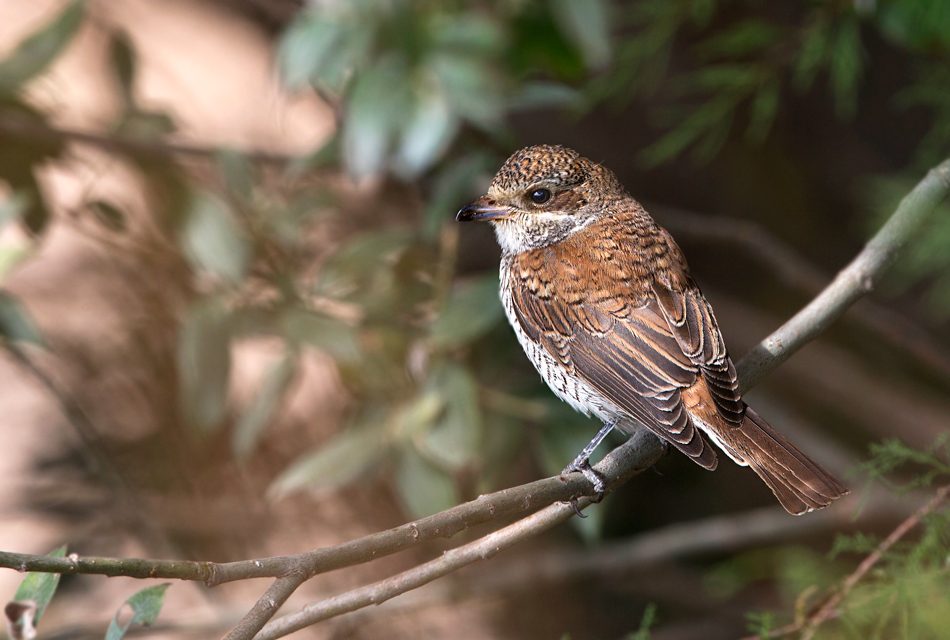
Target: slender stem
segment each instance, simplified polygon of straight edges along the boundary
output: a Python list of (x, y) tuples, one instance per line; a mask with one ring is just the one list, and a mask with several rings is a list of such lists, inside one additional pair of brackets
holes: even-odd
[(277, 579), (240, 622), (226, 635), (224, 640), (238, 640), (252, 637), (259, 632), (300, 585), (304, 583), (309, 577), (302, 573), (295, 573)]

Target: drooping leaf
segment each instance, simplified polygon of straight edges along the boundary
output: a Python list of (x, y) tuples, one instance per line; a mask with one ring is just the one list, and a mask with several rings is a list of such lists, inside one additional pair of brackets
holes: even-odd
[[(29, 572), (23, 579), (14, 595), (13, 600), (20, 601), (33, 601), (36, 607), (33, 619), (33, 627), (37, 626), (49, 603), (55, 594), (60, 580), (60, 574), (39, 572)], [(64, 545), (49, 553), (48, 557), (65, 557), (68, 546)]]
[(109, 48), (112, 65), (119, 83), (127, 107), (134, 103), (133, 87), (135, 78), (137, 62), (136, 53), (128, 34), (120, 30), (115, 30), (110, 35)]
[(452, 469), (460, 469), (468, 464), (478, 455), (482, 432), (482, 421), (478, 398), (478, 383), (472, 374), (465, 368), (457, 364), (447, 363), (431, 373), (431, 387), (444, 398), (445, 409), (442, 414), (428, 430), (419, 444), (423, 447), (428, 456), (438, 461), (440, 465)]
[(285, 83), (292, 89), (298, 89), (317, 79), (320, 71), (326, 60), (332, 53), (341, 33), (340, 25), (328, 19), (324, 11), (311, 10), (303, 12), (292, 23), (281, 39), (277, 55), (281, 75)]
[(855, 20), (846, 20), (839, 26), (836, 37), (830, 46), (830, 58), (829, 79), (835, 100), (835, 111), (837, 116), (842, 119), (851, 117), (855, 113), (857, 102), (857, 85), (863, 70), (863, 50), (861, 39), (859, 23)]
[(460, 502), (453, 479), (424, 459), (410, 447), (402, 452), (396, 471), (396, 481), (399, 494), (413, 518), (422, 518), (455, 506)]
[(602, 67), (611, 59), (611, 40), (608, 25), (608, 11), (611, 5), (603, 0), (552, 0), (551, 5), (552, 11), (560, 29), (581, 50), (588, 68), (594, 69)]
[(241, 415), (236, 424), (232, 436), (232, 452), (237, 459), (244, 459), (252, 452), (275, 414), (292, 383), (297, 367), (297, 354), (288, 352), (267, 373), (253, 400)]
[(750, 121), (746, 131), (746, 139), (754, 143), (761, 143), (766, 137), (772, 125), (778, 110), (780, 91), (780, 83), (778, 78), (773, 78), (759, 87), (752, 101)]
[[(160, 585), (144, 588), (128, 598), (121, 608), (117, 611), (105, 635), (105, 640), (121, 640), (133, 624), (137, 624), (147, 627), (151, 626), (157, 618), (163, 605), (166, 592), (171, 583), (167, 583)], [(132, 608), (133, 616), (125, 623), (120, 623), (119, 618), (126, 606)]]
[(210, 192), (198, 191), (192, 194), (185, 216), (182, 232), (185, 252), (196, 266), (209, 271), (233, 283), (239, 283), (243, 278), (251, 261), (251, 250), (248, 242), (225, 204)]
[(402, 132), (400, 145), (395, 158), (397, 171), (403, 176), (411, 178), (426, 170), (440, 157), (454, 137), (459, 125), (458, 120), (444, 94), (437, 90), (431, 90), (416, 98), (413, 112)]
[(387, 452), (389, 445), (380, 428), (385, 416), (375, 415), (378, 422), (369, 419), (363, 424), (348, 428), (316, 449), (297, 460), (274, 481), (269, 489), (269, 494), (278, 498), (303, 489), (325, 492), (353, 482), (362, 476)]
[(501, 89), (501, 83), (495, 72), (488, 62), (455, 52), (435, 55), (428, 63), (437, 78), (446, 97), (458, 115), (476, 125), (486, 128), (495, 127), (500, 120), (503, 103)]
[(451, 293), (443, 311), (434, 321), (431, 328), (431, 340), (436, 345), (446, 347), (456, 347), (472, 341), (485, 333), (501, 320), (503, 312), (498, 293), (497, 275), (489, 275), (458, 286)]
[(281, 317), (280, 324), (283, 334), (294, 341), (309, 344), (338, 358), (345, 360), (355, 360), (360, 354), (358, 335), (355, 328), (340, 321), (307, 311), (294, 309), (285, 313)]
[(409, 108), (408, 79), (404, 62), (400, 58), (392, 57), (383, 60), (373, 67), (359, 74), (355, 81), (352, 93), (346, 105), (346, 117), (343, 133), (343, 157), (349, 172), (358, 179), (381, 172), (384, 168), (402, 122)]
[(199, 302), (191, 308), (186, 316), (181, 332), (178, 357), (179, 361), (180, 394), (183, 413), (202, 433), (209, 433), (220, 426), (224, 417), (228, 392), (231, 363), (230, 345), (231, 333), (228, 310), (221, 301), (214, 297)]
[(82, 22), (85, 8), (85, 0), (75, 0), (64, 8), (54, 20), (22, 41), (8, 57), (0, 63), (0, 95), (8, 95), (16, 91), (25, 83), (43, 71), (63, 50), (75, 34)]
[(4, 291), (0, 291), (0, 338), (14, 342), (29, 342), (40, 346), (44, 345), (43, 339), (36, 328), (26, 309), (22, 306), (16, 298)]

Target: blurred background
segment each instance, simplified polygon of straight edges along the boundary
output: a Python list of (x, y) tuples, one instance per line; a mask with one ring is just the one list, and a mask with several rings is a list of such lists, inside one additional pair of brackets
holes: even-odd
[[(950, 154), (950, 4), (939, 0), (637, 0), (220, 0), (2, 1), (0, 13), (0, 322), (6, 348), (0, 362), (0, 549), (43, 554), (63, 543), (82, 555), (234, 560), (298, 552), (382, 530), (489, 492), (560, 472), (599, 427), (555, 399), (531, 367), (506, 323), (497, 296), (498, 251), (489, 225), (455, 225), (454, 212), (485, 189), (505, 157), (526, 144), (563, 144), (614, 170), (628, 189), (676, 237), (711, 303), (735, 360), (794, 313), (845, 265), (925, 172)], [(867, 487), (869, 446), (895, 437), (917, 451), (931, 446), (950, 424), (950, 211), (945, 205), (875, 293), (746, 396), (759, 413), (852, 487), (855, 494), (818, 515), (788, 517), (752, 473), (726, 462), (710, 474), (674, 453), (571, 524), (385, 605), (324, 623), (298, 635), (316, 638), (648, 638), (715, 640), (786, 624), (818, 592), (850, 572), (875, 541), (927, 499), (924, 489), (903, 497)], [(889, 559), (858, 602), (819, 638), (945, 638), (949, 632), (946, 517), (940, 516), (915, 543)], [(214, 588), (174, 583), (156, 629), (169, 637), (219, 637), (247, 611), (268, 585), (252, 580)], [(100, 638), (118, 605), (142, 583), (123, 579), (66, 577), (41, 626), (41, 637)], [(391, 575), (491, 529), (491, 525), (373, 563), (315, 578), (298, 591), (285, 610)], [(940, 447), (890, 478), (918, 486), (934, 478)], [(893, 444), (871, 470), (889, 470), (910, 451)], [(1, 572), (0, 597), (10, 598), (22, 576)]]

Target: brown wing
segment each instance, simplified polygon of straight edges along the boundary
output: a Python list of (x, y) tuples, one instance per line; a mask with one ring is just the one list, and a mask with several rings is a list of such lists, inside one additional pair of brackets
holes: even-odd
[(682, 400), (681, 391), (695, 384), (700, 368), (685, 353), (655, 298), (647, 295), (638, 300), (631, 298), (629, 289), (622, 289), (615, 296), (598, 295), (596, 302), (582, 301), (570, 302), (571, 296), (546, 295), (547, 291), (519, 281), (515, 270), (512, 292), (513, 305), (519, 322), (529, 337), (540, 342), (553, 357), (619, 408), (703, 466), (712, 470), (716, 465), (716, 455), (692, 423)]

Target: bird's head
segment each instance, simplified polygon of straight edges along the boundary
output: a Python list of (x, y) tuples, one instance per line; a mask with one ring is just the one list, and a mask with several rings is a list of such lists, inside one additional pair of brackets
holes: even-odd
[(506, 253), (515, 254), (549, 245), (559, 241), (610, 211), (611, 203), (626, 195), (617, 178), (607, 169), (581, 156), (575, 151), (559, 146), (539, 145), (522, 149), (511, 156), (498, 171), (486, 195), (478, 198), (458, 212), (457, 221), (489, 221), (493, 223), (499, 243)]

